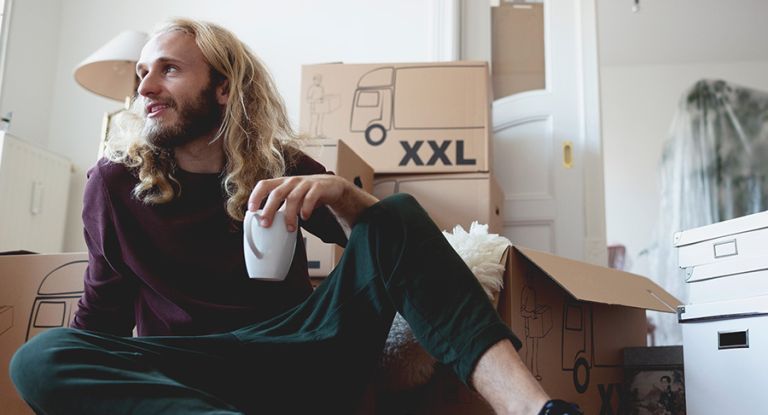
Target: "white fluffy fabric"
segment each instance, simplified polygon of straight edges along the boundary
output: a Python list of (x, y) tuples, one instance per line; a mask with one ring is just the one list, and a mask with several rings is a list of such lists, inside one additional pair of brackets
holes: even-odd
[[(435, 360), (419, 345), (405, 319), (397, 313), (384, 348), (377, 380), (380, 386), (387, 390), (400, 391), (423, 385), (430, 379), (434, 371)], [(504, 265), (500, 263), (503, 253), (511, 243), (507, 238), (494, 234), (488, 234), (488, 226), (473, 222), (468, 233), (460, 226), (456, 226), (452, 233), (443, 232), (445, 237), (471, 270), (491, 300), (495, 300), (503, 285)]]

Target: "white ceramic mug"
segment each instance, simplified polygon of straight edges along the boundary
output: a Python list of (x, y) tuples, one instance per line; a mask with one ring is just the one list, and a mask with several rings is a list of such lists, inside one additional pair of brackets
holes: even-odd
[(296, 231), (290, 232), (285, 227), (285, 212), (280, 210), (276, 212), (270, 227), (266, 228), (260, 225), (262, 209), (255, 212), (247, 211), (244, 222), (244, 252), (247, 271), (250, 278), (271, 281), (281, 281), (285, 279), (290, 268), (294, 254), (296, 242)]

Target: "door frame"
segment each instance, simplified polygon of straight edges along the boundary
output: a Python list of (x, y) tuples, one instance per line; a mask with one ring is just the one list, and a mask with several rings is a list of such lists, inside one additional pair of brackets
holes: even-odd
[[(579, 135), (583, 136), (581, 153), (583, 157), (583, 198), (585, 204), (584, 239), (584, 260), (599, 265), (607, 266), (608, 258), (606, 243), (604, 183), (599, 80), (599, 61), (597, 33), (596, 0), (579, 0), (577, 5), (580, 18), (578, 32), (580, 48), (579, 54), (580, 64), (575, 70), (580, 71), (582, 83), (581, 87), (582, 109)], [(468, 25), (483, 19), (490, 23), (490, 6), (487, 14), (477, 14), (476, 8), (468, 6), (470, 2), (485, 1), (491, 6), (500, 0), (433, 0), (435, 11), (433, 24), (435, 28), (435, 60), (478, 60), (491, 62), (491, 31), (473, 31), (467, 29)]]

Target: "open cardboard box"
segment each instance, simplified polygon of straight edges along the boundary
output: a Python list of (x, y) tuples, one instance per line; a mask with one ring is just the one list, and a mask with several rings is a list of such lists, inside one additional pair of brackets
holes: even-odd
[(647, 323), (645, 309), (673, 313), (681, 302), (656, 284), (642, 276), (564, 258), (515, 245), (509, 255), (504, 290), (500, 299), (499, 312), (525, 345), (519, 352), (526, 364), (550, 395), (580, 404), (586, 414), (618, 413), (623, 375), (623, 348), (646, 346)]
[[(498, 311), (524, 344), (519, 355), (549, 395), (576, 403), (588, 414), (617, 414), (619, 410), (624, 373), (623, 348), (646, 346), (646, 309), (673, 313), (680, 302), (652, 281), (642, 276), (581, 262), (514, 245), (507, 251), (503, 290), (500, 295)], [(424, 390), (424, 395), (412, 409), (412, 414), (451, 415), (493, 414), (492, 409), (480, 396), (462, 384), (450, 373), (434, 376)]]
[(57, 327), (68, 327), (83, 291), (83, 277), (87, 263), (87, 253), (73, 253), (69, 254), (44, 254), (10, 255), (0, 254), (0, 324), (0, 409), (0, 413), (9, 415), (34, 414), (18, 395), (10, 379), (8, 370), (11, 357), (18, 348), (28, 340), (46, 329)]

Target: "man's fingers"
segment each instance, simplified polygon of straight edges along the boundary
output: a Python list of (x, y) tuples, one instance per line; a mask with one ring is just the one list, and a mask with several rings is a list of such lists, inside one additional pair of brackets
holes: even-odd
[(330, 203), (338, 198), (342, 190), (339, 180), (335, 180), (335, 176), (319, 176), (299, 176), (262, 180), (255, 186), (249, 198), (248, 209), (252, 211), (258, 210), (264, 200), (263, 212), (260, 219), (261, 226), (268, 227), (272, 225), (275, 213), (285, 202), (286, 220), (285, 224), (290, 231), (298, 229), (298, 216), (305, 220), (309, 218), (316, 207), (323, 204)]
[(292, 232), (298, 228), (298, 218), (299, 212), (304, 210), (305, 196), (311, 187), (311, 184), (305, 181), (301, 181), (293, 187), (285, 198), (284, 208), (285, 214), (285, 224), (287, 229)]
[(316, 187), (312, 187), (305, 193), (301, 207), (300, 213), (303, 220), (308, 220), (318, 203), (321, 193)]
[(271, 226), (275, 213), (280, 208), (291, 189), (287, 181), (275, 187), (270, 191), (263, 208), (263, 212), (261, 216), (260, 224), (265, 227)]
[(250, 194), (247, 207), (249, 211), (255, 211), (259, 209), (264, 200), (274, 188), (278, 186), (282, 183), (282, 179), (265, 179), (258, 182)]

